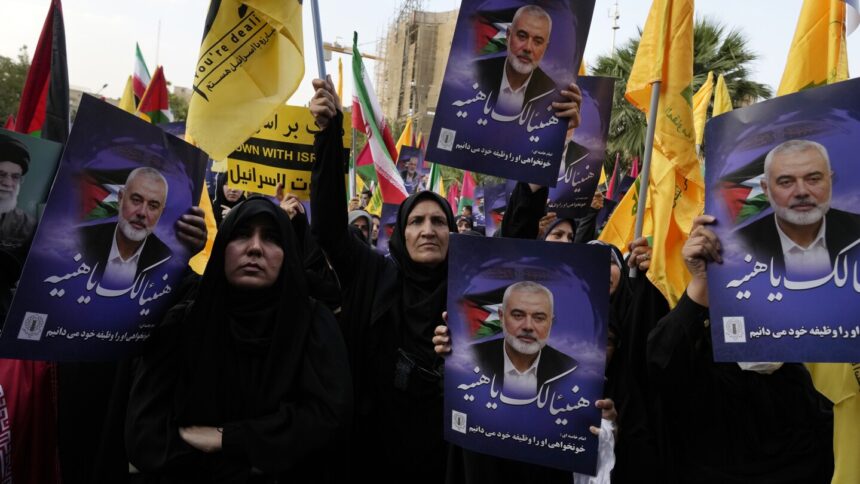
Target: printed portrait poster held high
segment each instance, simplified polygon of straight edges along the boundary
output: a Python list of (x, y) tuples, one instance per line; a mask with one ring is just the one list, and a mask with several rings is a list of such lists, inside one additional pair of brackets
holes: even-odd
[(856, 174), (857, 154), (860, 140), (860, 80), (854, 79), (763, 102), (713, 118), (706, 126), (706, 212), (718, 218), (714, 229), (722, 244), (723, 264), (709, 264), (708, 273), (711, 329), (716, 361), (767, 362), (860, 362), (860, 219), (860, 196)]
[(109, 360), (130, 355), (147, 337), (176, 298), (190, 254), (175, 236), (175, 223), (182, 214), (199, 202), (207, 155), (195, 147), (130, 114), (90, 96), (84, 96), (78, 114), (22, 274), (17, 292), (0, 337), (1, 357), (58, 361)]
[(463, 0), (461, 6), (428, 145), (427, 159), (459, 168), (516, 180), (555, 186), (569, 119), (556, 117), (551, 103), (567, 101), (560, 92), (575, 80), (585, 46), (594, 7), (594, 0), (561, 0), (537, 2), (502, 0)]
[(608, 248), (589, 245), (552, 244), (548, 242), (451, 234), (449, 265), (459, 270), (449, 271), (448, 292), (448, 322), (453, 352), (446, 358), (444, 432), (447, 440), (463, 448), (499, 457), (593, 475), (596, 469), (598, 438), (590, 433), (589, 426), (600, 426), (601, 412), (593, 403), (602, 397), (606, 350), (609, 274), (606, 262), (610, 257)]

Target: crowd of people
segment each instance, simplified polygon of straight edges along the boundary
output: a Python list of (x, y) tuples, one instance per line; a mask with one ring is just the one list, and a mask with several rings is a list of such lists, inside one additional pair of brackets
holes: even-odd
[[(420, 188), (400, 204), (386, 254), (375, 248), (381, 220), (363, 210), (370, 198), (364, 194), (347, 211), (341, 105), (331, 81), (317, 79), (310, 109), (318, 125), (311, 188), (311, 222), (296, 197), (279, 192), (280, 204), (230, 188), (221, 176), (213, 197), (218, 230), (206, 269), (201, 277), (188, 273), (174, 305), (137, 355), (121, 362), (60, 364), (55, 447), (22, 459), (46, 459), (37, 465), (57, 466), (56, 483), (335, 482), (364, 478), (397, 482), (588, 482), (589, 477), (464, 450), (442, 440), (444, 359), (459, 342), (451, 338), (446, 325), (449, 234), (459, 232), (482, 237), (471, 206), (456, 215), (445, 198)], [(814, 389), (807, 368), (799, 364), (752, 366), (714, 362), (709, 329), (706, 265), (720, 263), (720, 241), (709, 227), (716, 219), (704, 214), (697, 219), (682, 253), (693, 280), (673, 310), (646, 277), (652, 251), (644, 237), (630, 242), (626, 259), (620, 247), (611, 246), (605, 399), (596, 402), (615, 440), (613, 466), (599, 466), (598, 482), (631, 483), (827, 483), (833, 474), (833, 405)], [(566, 243), (599, 244), (595, 220), (603, 195), (596, 194), (590, 214), (575, 220), (547, 215), (548, 188), (519, 182), (510, 195), (498, 236)], [(192, 251), (201, 250), (206, 237), (201, 211), (194, 207), (175, 228)], [(574, 127), (579, 124), (580, 91), (572, 83), (553, 107)], [(0, 160), (0, 197), (26, 173), (27, 162)], [(15, 482), (38, 482), (19, 469)], [(2, 212), (0, 226), (13, 214)]]

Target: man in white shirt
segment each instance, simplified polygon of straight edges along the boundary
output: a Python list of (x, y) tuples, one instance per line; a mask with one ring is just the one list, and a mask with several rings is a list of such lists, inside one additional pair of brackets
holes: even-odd
[(832, 173), (828, 153), (825, 147), (817, 142), (806, 140), (789, 140), (777, 146), (767, 154), (764, 164), (764, 175), (761, 186), (773, 209), (773, 214), (762, 218), (738, 230), (738, 235), (758, 261), (785, 271), (785, 275), (798, 279), (813, 279), (824, 276), (832, 272), (837, 255), (842, 251), (851, 248), (860, 241), (860, 216), (830, 207), (832, 195)]
[(482, 374), (495, 380), (495, 388), (501, 388), (505, 397), (518, 398), (534, 398), (542, 385), (556, 380), (572, 372), (578, 366), (576, 360), (556, 350), (547, 344), (554, 318), (554, 300), (551, 291), (541, 284), (531, 281), (521, 281), (508, 287), (504, 293), (500, 317), (504, 337), (476, 344), (472, 348)]
[(87, 226), (80, 229), (81, 249), (86, 257), (85, 261), (96, 274), (101, 274), (99, 281), (100, 289), (123, 290), (132, 287), (140, 274), (165, 262), (172, 256), (172, 252), (153, 232), (164, 210), (167, 199), (168, 187), (166, 179), (154, 168), (140, 167), (130, 173), (123, 188), (119, 192), (118, 216), (117, 222)]

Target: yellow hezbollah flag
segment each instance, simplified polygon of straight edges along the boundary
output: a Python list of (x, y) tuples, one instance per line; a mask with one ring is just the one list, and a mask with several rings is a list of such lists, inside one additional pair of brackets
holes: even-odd
[(701, 167), (695, 151), (695, 133), (692, 105), (693, 49), (693, 0), (654, 0), (645, 25), (636, 58), (627, 83), (626, 99), (648, 116), (652, 82), (661, 81), (659, 101), (646, 207), (640, 207), (638, 197), (638, 180), (621, 201), (600, 238), (623, 248), (633, 237), (636, 213), (640, 208), (645, 210), (643, 235), (651, 239), (653, 250), (650, 268), (646, 275), (665, 297), (671, 306), (675, 305), (683, 293), (690, 277), (681, 256), (681, 249), (687, 238), (694, 218), (702, 212), (704, 205), (704, 191)]
[(133, 88), (133, 81), (132, 76), (129, 76), (121, 97), (118, 104), (118, 107), (129, 113), (134, 114), (137, 110), (137, 106), (136, 106)]
[[(777, 95), (785, 95), (809, 88), (841, 81), (848, 78), (847, 53), (845, 38), (845, 0), (805, 0), (802, 8), (784, 72)], [(860, 482), (860, 460), (856, 459), (860, 452), (860, 364), (838, 363), (807, 363), (815, 388), (833, 403), (834, 425), (833, 449), (834, 455), (834, 472), (831, 484), (854, 484)]]
[(732, 111), (733, 109), (732, 103), (727, 86), (723, 75), (721, 74), (718, 79), (714, 96), (713, 116), (717, 116), (724, 113)]
[(707, 79), (693, 96), (693, 114), (696, 137), (695, 145), (702, 145), (704, 133), (704, 128), (707, 116), (707, 110), (709, 106), (713, 91), (714, 86), (713, 79), (713, 72), (708, 72)]
[(295, 91), (304, 74), (301, 0), (221, 0), (211, 2), (195, 72), (192, 95), (187, 122), (187, 132), (197, 145), (209, 154), (212, 159), (223, 160), (255, 132)]
[[(396, 144), (396, 150), (398, 158), (400, 154), (402, 146), (412, 146), (412, 119), (411, 117), (407, 119), (407, 123)], [(398, 160), (394, 160), (395, 162)]]
[(383, 203), (383, 199), (380, 187), (381, 186), (377, 183), (373, 191), (370, 199), (367, 206), (365, 207), (365, 211), (373, 215), (381, 216), (381, 211)]
[(586, 63), (584, 59), (581, 62), (581, 64), (578, 72), (578, 76), (585, 76), (587, 75), (586, 70)]
[(342, 58), (338, 58), (338, 78), (336, 91), (339, 99), (343, 100), (343, 67)]
[(197, 254), (190, 259), (188, 264), (196, 274), (202, 275), (208, 262), (217, 232), (217, 227), (214, 216), (212, 206), (207, 187), (204, 185), (199, 205), (203, 211), (207, 230), (207, 240), (203, 249)]
[(779, 96), (834, 82), (848, 78), (847, 53), (845, 28), (846, 0), (804, 0), (780, 85), (777, 94)]
[(606, 184), (607, 179), (604, 166), (601, 163), (601, 170), (600, 177), (598, 182), (598, 186), (601, 186)]

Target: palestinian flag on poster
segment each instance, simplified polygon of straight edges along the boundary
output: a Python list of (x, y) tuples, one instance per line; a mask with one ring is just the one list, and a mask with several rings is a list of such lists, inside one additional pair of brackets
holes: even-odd
[(473, 21), (473, 30), (475, 33), (475, 55), (488, 55), (507, 51), (506, 36), (507, 30), (517, 9), (515, 8), (508, 9), (485, 11), (479, 11)]
[(503, 286), (485, 292), (469, 294), (465, 294), (460, 301), (460, 308), (468, 327), (470, 338), (474, 340), (491, 336), (501, 333), (502, 328), (499, 316), (504, 293), (508, 286)]
[(52, 0), (27, 76), (21, 96), (19, 108), (15, 121), (15, 128), (18, 133), (30, 134), (61, 143), (65, 143), (68, 138), (70, 122), (68, 73), (64, 25), (60, 0)]
[(395, 166), (396, 151), (391, 134), (390, 129), (385, 122), (382, 111), (357, 46), (357, 33), (355, 33), (353, 47), (353, 71), (354, 87), (356, 95), (354, 101), (353, 115), (356, 129), (362, 129), (367, 135), (377, 179), (380, 190), (385, 203), (399, 204), (409, 196), (404, 183)]
[(140, 49), (139, 44), (136, 43), (135, 61), (133, 79), (133, 89), (135, 100), (138, 104), (140, 102), (147, 87), (150, 83), (151, 79), (150, 73), (148, 67), (147, 67)]
[(138, 112), (142, 118), (153, 124), (159, 124), (173, 121), (173, 117), (169, 107), (169, 98), (166, 81), (164, 75), (162, 66), (158, 66), (152, 79), (142, 97), (138, 106)]
[(763, 177), (765, 153), (742, 167), (720, 178), (718, 185), (719, 192), (732, 218), (734, 226), (755, 216), (770, 206), (760, 184)]
[(87, 221), (109, 218), (118, 215), (118, 193), (123, 187), (131, 169), (121, 169), (119, 170), (89, 170), (80, 178), (80, 191), (81, 195), (80, 220)]

